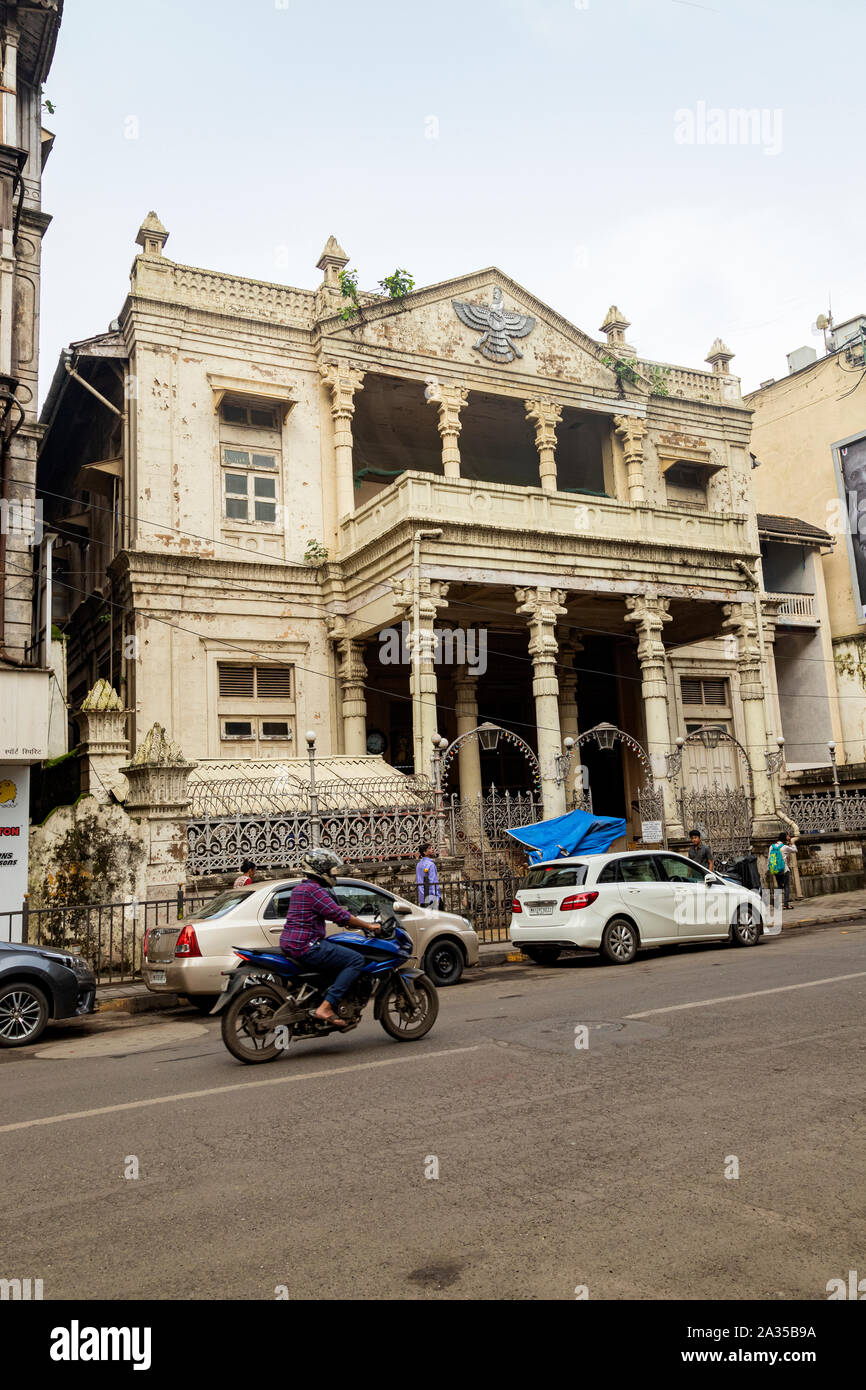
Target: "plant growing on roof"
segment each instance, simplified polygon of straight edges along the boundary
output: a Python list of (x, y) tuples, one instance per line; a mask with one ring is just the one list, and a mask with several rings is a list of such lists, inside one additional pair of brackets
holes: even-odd
[(357, 270), (347, 268), (340, 271), (338, 279), (342, 296), (349, 301), (340, 311), (341, 318), (348, 322), (356, 313), (360, 313), (360, 304), (358, 294), (358, 274)]
[(329, 549), (317, 540), (312, 537), (308, 542), (305, 550), (304, 557), (306, 563), (312, 565), (318, 566), (326, 562), (329, 555)]
[(397, 268), (392, 275), (384, 277), (378, 284), (383, 293), (393, 300), (400, 300), (406, 297), (415, 287), (415, 281), (408, 270)]

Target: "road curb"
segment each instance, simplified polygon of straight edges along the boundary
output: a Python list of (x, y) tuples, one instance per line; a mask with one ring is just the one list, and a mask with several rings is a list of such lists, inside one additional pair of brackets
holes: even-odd
[[(172, 994), (157, 994), (145, 989), (140, 993), (134, 986), (132, 991), (125, 995), (101, 999), (97, 988), (96, 1013), (123, 1012), (132, 1014), (175, 1009), (183, 1005), (184, 996)], [(530, 957), (505, 945), (500, 948), (494, 947), (488, 950), (482, 944), (476, 969), (495, 968), (510, 964), (528, 964)], [(827, 917), (814, 917), (783, 923), (783, 933), (803, 928), (830, 926), (860, 918), (866, 918), (866, 907)], [(472, 972), (465, 978), (472, 978)]]

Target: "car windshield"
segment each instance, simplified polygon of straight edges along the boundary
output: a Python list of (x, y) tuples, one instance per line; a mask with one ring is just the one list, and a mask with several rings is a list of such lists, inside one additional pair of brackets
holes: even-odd
[(585, 881), (588, 866), (582, 863), (565, 867), (549, 866), (530, 869), (518, 885), (518, 891), (525, 889), (573, 887), (582, 885)]
[(194, 917), (196, 921), (216, 918), (224, 915), (252, 895), (252, 890), (230, 890), (219, 895), (209, 903), (194, 913)]

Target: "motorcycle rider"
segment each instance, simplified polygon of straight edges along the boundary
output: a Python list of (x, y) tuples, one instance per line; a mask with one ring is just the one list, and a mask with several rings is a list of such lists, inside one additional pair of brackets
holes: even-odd
[(336, 976), (322, 1003), (314, 1012), (315, 1017), (339, 1027), (349, 1026), (334, 1010), (362, 971), (365, 961), (363, 955), (347, 946), (326, 941), (326, 922), (331, 921), (341, 927), (362, 928), (369, 932), (379, 932), (379, 925), (359, 919), (337, 902), (328, 890), (334, 886), (338, 875), (346, 866), (329, 850), (311, 849), (300, 866), (306, 877), (291, 892), (286, 920), (280, 938), (282, 952), (307, 966)]

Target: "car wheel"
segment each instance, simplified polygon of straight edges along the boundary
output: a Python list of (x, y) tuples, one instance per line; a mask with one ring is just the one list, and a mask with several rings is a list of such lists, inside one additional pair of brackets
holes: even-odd
[(464, 967), (464, 959), (460, 947), (453, 941), (443, 939), (435, 941), (428, 947), (422, 963), (423, 972), (438, 988), (453, 985), (460, 980)]
[(560, 947), (528, 947), (520, 945), (518, 948), (534, 962), (542, 966), (553, 966), (558, 960), (561, 953)]
[(638, 936), (635, 926), (626, 918), (614, 918), (607, 925), (602, 936), (601, 953), (608, 962), (619, 965), (630, 963), (634, 959), (638, 944)]
[(28, 982), (21, 982), (7, 985), (0, 990), (0, 1046), (17, 1047), (33, 1043), (42, 1035), (50, 1015), (48, 1000), (43, 990)]
[(220, 996), (215, 994), (211, 995), (198, 994), (196, 995), (185, 996), (187, 1003), (195, 1009), (199, 1013), (204, 1015), (209, 1014)]
[(749, 907), (740, 907), (732, 924), (732, 937), (734, 944), (745, 947), (754, 946), (758, 942), (760, 935), (760, 926), (753, 909)]

